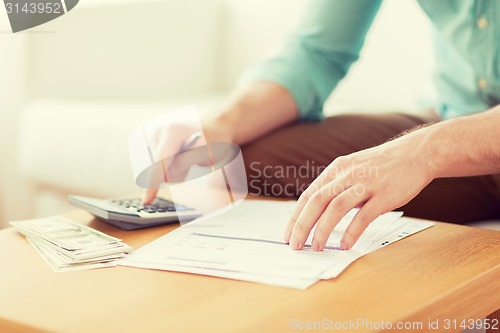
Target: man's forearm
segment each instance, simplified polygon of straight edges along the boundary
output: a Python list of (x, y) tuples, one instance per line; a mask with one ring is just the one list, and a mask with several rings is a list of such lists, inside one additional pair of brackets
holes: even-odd
[(297, 107), (293, 98), (287, 90), (276, 84), (268, 82), (256, 82), (240, 88), (235, 91), (223, 107), (223, 112), (212, 121), (213, 125), (224, 130), (230, 140), (237, 144), (241, 145), (249, 142), (271, 131), (294, 121), (298, 118), (298, 114)]
[(445, 121), (422, 129), (422, 133), (420, 148), (426, 151), (425, 156), (427, 163), (433, 171), (434, 178), (470, 176), (500, 173), (500, 106), (491, 110), (478, 114)]

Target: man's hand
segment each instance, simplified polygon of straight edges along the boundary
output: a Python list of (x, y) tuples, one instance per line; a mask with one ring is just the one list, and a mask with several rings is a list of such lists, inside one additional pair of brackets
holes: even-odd
[(426, 149), (426, 139), (417, 131), (376, 147), (340, 157), (333, 161), (308, 188), (300, 197), (295, 211), (285, 231), (285, 241), (290, 243), (291, 249), (301, 249), (312, 229), (316, 225), (312, 242), (312, 248), (319, 251), (323, 249), (332, 231), (346, 213), (356, 206), (360, 209), (346, 230), (340, 245), (343, 250), (351, 249), (360, 236), (372, 221), (382, 214), (404, 205), (416, 196), (433, 178), (432, 168), (428, 161), (429, 153)]
[[(196, 127), (181, 123), (174, 123), (166, 128), (158, 129), (153, 137), (155, 142), (153, 154), (156, 156), (174, 156), (182, 150), (189, 143), (191, 136), (198, 131)], [(221, 124), (209, 121), (206, 121), (203, 125), (203, 135), (190, 146), (190, 149), (204, 145), (209, 142), (218, 141), (229, 141), (231, 140), (225, 127)], [(183, 174), (188, 170), (182, 170), (182, 163), (177, 163), (179, 158), (169, 158), (164, 160), (164, 168), (168, 170), (168, 175)], [(143, 198), (143, 203), (147, 205), (152, 203), (158, 193), (158, 188), (150, 188), (145, 191)], [(182, 179), (172, 179), (172, 181), (178, 181)], [(192, 165), (189, 163), (184, 163), (184, 165)], [(171, 169), (178, 169), (176, 172)]]
[[(221, 108), (221, 112), (215, 112), (215, 115), (203, 122), (203, 130), (207, 142), (230, 142), (241, 145), (256, 139), (269, 132), (294, 121), (298, 118), (298, 111), (292, 96), (286, 89), (277, 84), (269, 82), (255, 82), (236, 89)], [(159, 156), (170, 156), (176, 154), (182, 147), (195, 130), (182, 124), (178, 124), (172, 128), (164, 128), (155, 133), (155, 142), (159, 143), (157, 149)], [(144, 204), (150, 204), (157, 195), (158, 189), (148, 189), (144, 196)]]

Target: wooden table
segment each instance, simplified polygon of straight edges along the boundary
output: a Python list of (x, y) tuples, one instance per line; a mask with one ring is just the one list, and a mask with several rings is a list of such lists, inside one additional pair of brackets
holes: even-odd
[[(500, 232), (490, 231), (438, 222), (436, 226), (363, 257), (353, 264), (336, 279), (320, 282), (305, 291), (301, 291), (218, 278), (171, 272), (122, 267), (63, 273), (54, 273), (23, 237), (11, 229), (0, 230), (0, 332), (248, 332), (279, 332), (298, 331), (316, 323), (334, 331), (342, 326), (351, 332), (387, 331), (388, 325), (416, 325), (406, 331), (429, 332), (459, 332), (461, 319), (482, 319), (500, 308)], [(94, 219), (84, 211), (76, 210), (66, 215), (75, 220), (119, 238), (137, 248), (174, 229), (174, 225), (136, 231), (123, 231)], [(429, 329), (429, 322), (438, 324), (438, 329)], [(358, 328), (352, 327), (351, 323), (361, 324)]]

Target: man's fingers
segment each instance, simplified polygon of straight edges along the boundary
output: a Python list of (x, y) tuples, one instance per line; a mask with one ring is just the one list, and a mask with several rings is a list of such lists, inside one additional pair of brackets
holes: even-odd
[(143, 201), (143, 203), (147, 205), (152, 203), (156, 197), (157, 193), (158, 193), (158, 189), (147, 189), (144, 194)]
[(285, 242), (289, 243), (292, 232), (296, 222), (298, 219), (301, 213), (311, 197), (319, 190), (335, 178), (336, 174), (331, 171), (329, 167), (327, 167), (308, 187), (300, 196), (298, 200), (297, 205), (285, 229), (284, 238)]
[[(149, 187), (153, 187), (158, 186), (164, 182), (178, 181), (175, 177), (179, 178), (183, 181), (187, 172), (178, 168), (174, 170), (170, 170), (177, 156), (182, 149), (183, 145), (189, 145), (190, 148), (204, 144), (206, 141), (198, 139), (193, 142), (188, 142), (195, 139), (190, 139), (191, 129), (188, 125), (172, 124), (164, 128), (158, 127), (146, 133), (153, 157), (154, 163), (151, 167), (153, 171), (152, 175), (156, 176), (151, 179)], [(158, 188), (148, 188), (143, 196), (143, 204), (150, 204), (155, 198), (158, 192)]]
[(341, 242), (341, 249), (346, 250), (351, 249), (357, 241), (361, 235), (372, 221), (385, 212), (381, 210), (382, 204), (378, 201), (373, 198), (368, 200), (358, 212), (352, 221), (346, 229)]
[(310, 189), (308, 189), (300, 196), (294, 211), (285, 229), (284, 238), (285, 242), (289, 243), (292, 232), (299, 215), (302, 211), (307, 202), (309, 195), (310, 194), (306, 192)]
[(312, 249), (318, 251), (323, 250), (333, 230), (344, 216), (353, 208), (360, 204), (362, 202), (366, 201), (368, 194), (364, 191), (360, 191), (359, 185), (355, 185), (346, 190), (332, 200), (327, 207), (316, 226), (312, 242)]
[(292, 249), (301, 249), (304, 245), (312, 228), (321, 217), (326, 208), (332, 200), (345, 190), (347, 186), (339, 182), (335, 181), (324, 186), (309, 197), (305, 206), (298, 217), (294, 225), (290, 238), (290, 245)]

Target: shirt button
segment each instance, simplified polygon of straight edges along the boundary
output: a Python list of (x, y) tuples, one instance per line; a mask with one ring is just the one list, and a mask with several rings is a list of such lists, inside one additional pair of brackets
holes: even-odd
[(477, 23), (478, 28), (479, 28), (483, 30), (487, 28), (488, 26), (488, 20), (483, 16), (482, 16), (477, 20), (476, 24)]
[(486, 80), (484, 78), (480, 78), (478, 81), (478, 85), (480, 89), (484, 89), (483, 90), (487, 88), (488, 84)]

